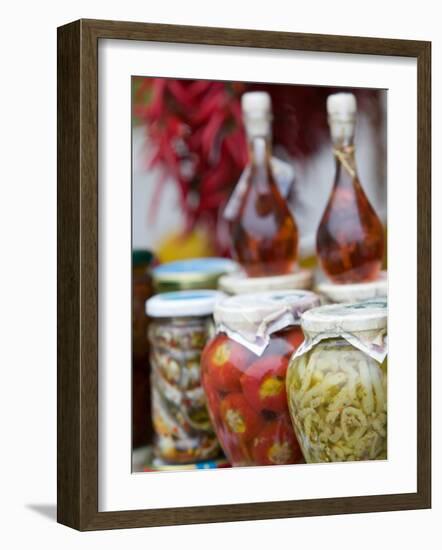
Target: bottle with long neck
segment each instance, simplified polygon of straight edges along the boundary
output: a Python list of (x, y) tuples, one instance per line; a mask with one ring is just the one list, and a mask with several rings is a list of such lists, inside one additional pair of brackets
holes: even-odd
[(286, 201), (283, 197), (277, 184), (272, 170), (271, 157), (271, 108), (269, 95), (264, 92), (250, 92), (242, 96), (242, 107), (248, 142), (250, 162), (243, 182), (244, 188), (235, 215), (230, 224), (233, 254), (250, 277), (279, 275), (292, 272), (296, 267), (298, 244), (298, 231), (295, 221)]
[(325, 275), (335, 283), (355, 283), (372, 281), (378, 277), (382, 264), (384, 249), (384, 238), (382, 224), (365, 194), (359, 179), (356, 166), (354, 141), (356, 112), (356, 100), (353, 94), (339, 93), (328, 97), (327, 103), (328, 117), (335, 160), (335, 177), (332, 192), (318, 228), (316, 241), (318, 257)]

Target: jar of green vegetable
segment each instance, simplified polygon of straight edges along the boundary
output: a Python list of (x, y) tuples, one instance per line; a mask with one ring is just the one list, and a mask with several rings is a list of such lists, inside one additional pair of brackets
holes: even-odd
[(302, 315), (301, 324), (306, 339), (292, 357), (287, 373), (286, 385), (290, 412), (295, 431), (306, 461), (312, 463), (387, 459), (387, 303), (385, 299), (378, 299), (353, 304), (329, 305), (311, 309)]

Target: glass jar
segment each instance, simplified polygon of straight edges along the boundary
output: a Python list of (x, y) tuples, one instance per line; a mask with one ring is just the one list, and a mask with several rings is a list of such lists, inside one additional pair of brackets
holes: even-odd
[(182, 290), (209, 289), (216, 289), (220, 277), (225, 274), (234, 272), (238, 269), (238, 265), (234, 261), (224, 258), (209, 257), (207, 258), (196, 258), (192, 259), (175, 261), (162, 264), (156, 267), (152, 272), (154, 290), (157, 293)]
[(219, 279), (218, 288), (224, 292), (231, 295), (284, 290), (311, 290), (313, 282), (313, 271), (306, 269), (299, 269), (292, 273), (268, 277), (248, 277), (244, 272), (240, 272), (232, 274), (224, 275)]
[(209, 410), (220, 443), (232, 466), (273, 465), (303, 462), (303, 458), (292, 428), (287, 403), (285, 384), (286, 371), (290, 357), (304, 339), (299, 324), (300, 314), (310, 307), (318, 305), (319, 301), (316, 295), (307, 291), (292, 291), (249, 294), (226, 298), (217, 304), (214, 313), (217, 329), (217, 333), (204, 349), (201, 361), (203, 387), (206, 393)]
[(364, 283), (356, 283), (340, 284), (327, 281), (318, 284), (316, 290), (323, 298), (325, 303), (351, 303), (369, 300), (387, 296), (388, 288), (388, 280), (386, 271), (382, 271), (376, 280)]
[(200, 355), (207, 341), (214, 332), (212, 314), (215, 303), (223, 295), (216, 291), (178, 291), (155, 296), (146, 302), (146, 311), (151, 319), (149, 331), (151, 370), (152, 414), (155, 437), (154, 451), (157, 457), (171, 464), (186, 464), (216, 458), (220, 453), (220, 448), (209, 417), (206, 405), (206, 398), (200, 381)]
[(133, 298), (132, 321), (132, 339), (133, 337), (132, 351), (134, 360), (139, 361), (145, 361), (148, 355), (147, 332), (148, 319), (145, 314), (145, 306), (146, 300), (152, 296), (152, 282), (151, 271), (154, 261), (154, 256), (149, 250), (134, 249), (132, 253), (132, 266)]
[(307, 311), (300, 320), (306, 339), (291, 359), (287, 374), (287, 396), (293, 424), (306, 461), (312, 463), (387, 459), (387, 300), (378, 299), (353, 304), (324, 306)]
[(152, 282), (150, 274), (150, 270), (154, 262), (154, 255), (149, 250), (134, 249), (132, 253), (132, 287), (133, 291), (132, 308), (132, 442), (134, 448), (149, 444), (152, 434), (152, 426), (146, 411), (150, 406), (150, 384), (149, 361), (149, 349), (147, 337), (148, 320), (145, 314), (145, 302), (152, 294)]

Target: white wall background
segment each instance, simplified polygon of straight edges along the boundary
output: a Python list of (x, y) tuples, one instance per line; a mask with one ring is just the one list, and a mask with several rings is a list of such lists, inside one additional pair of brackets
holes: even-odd
[[(361, 549), (435, 547), (440, 539), (440, 522), (442, 518), (441, 470), (442, 457), (441, 424), (442, 402), (440, 396), (441, 372), (441, 286), (434, 286), (434, 379), (433, 510), (320, 518), (297, 519), (81, 534), (55, 524), (56, 372), (56, 216), (56, 26), (81, 17), (293, 31), (433, 40), (433, 127), (434, 235), (442, 233), (441, 215), (437, 216), (441, 199), (442, 162), (439, 153), (442, 148), (442, 43), (438, 3), (430, 0), (371, 1), (359, 7), (349, 0), (294, 2), (274, 0), (270, 3), (228, 0), (218, 3), (189, 0), (144, 1), (78, 0), (74, 3), (16, 1), (4, 5), (2, 12), (1, 54), (2, 77), (0, 109), (1, 173), (0, 232), (2, 241), (0, 363), (3, 375), (0, 393), (2, 447), (0, 475), (2, 528), (0, 532), (0, 544), (6, 548), (95, 548), (99, 543), (109, 550), (116, 548), (185, 548), (215, 550), (244, 544), (257, 550), (280, 546), (341, 548), (345, 543)], [(434, 247), (434, 282), (441, 280), (441, 248), (439, 242)]]

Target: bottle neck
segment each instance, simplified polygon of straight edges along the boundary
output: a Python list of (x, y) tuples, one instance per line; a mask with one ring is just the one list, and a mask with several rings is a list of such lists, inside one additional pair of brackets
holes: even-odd
[(354, 135), (355, 133), (355, 120), (351, 118), (344, 119), (329, 119), (333, 151), (335, 157), (336, 167), (336, 178), (335, 185), (341, 181), (350, 178), (353, 180), (357, 179), (357, 171), (355, 157)]
[(355, 133), (355, 120), (354, 116), (346, 115), (344, 116), (329, 116), (328, 120), (330, 129), (331, 138), (334, 148), (338, 149), (353, 146)]
[(261, 167), (267, 165), (271, 157), (272, 152), (271, 149), (271, 143), (270, 139), (268, 135), (264, 136), (257, 136), (249, 137), (248, 146), (249, 152), (249, 156), (252, 166)]
[(252, 159), (254, 152), (254, 142), (258, 139), (263, 139), (265, 142), (267, 152), (271, 155), (271, 115), (268, 113), (250, 113), (244, 116), (244, 121), (248, 143), (249, 155)]
[(342, 145), (333, 148), (333, 153), (335, 157), (336, 169), (336, 184), (340, 181), (345, 178), (346, 179), (351, 178), (351, 180), (357, 180), (357, 170), (355, 156), (355, 150), (354, 145)]

